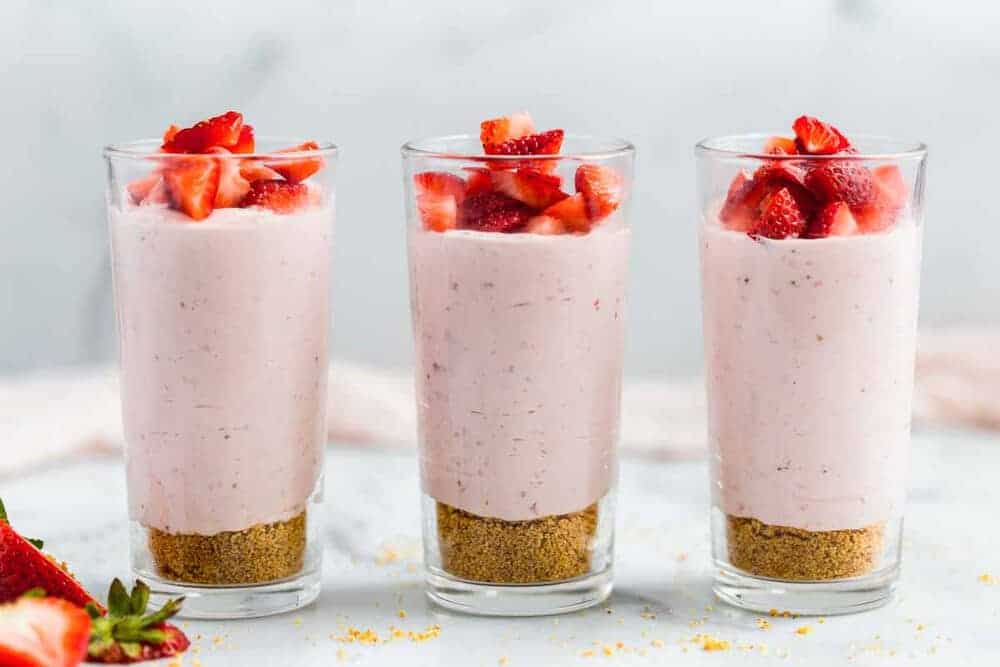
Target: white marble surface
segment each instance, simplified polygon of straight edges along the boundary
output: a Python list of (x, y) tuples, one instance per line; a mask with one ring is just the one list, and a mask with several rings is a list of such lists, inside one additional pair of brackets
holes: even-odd
[[(183, 622), (197, 647), (180, 661), (184, 666), (433, 665), (453, 666), (598, 664), (743, 665), (991, 665), (1000, 660), (1000, 585), (980, 582), (982, 573), (1000, 574), (1000, 552), (996, 516), (1000, 492), (995, 481), (1000, 467), (1000, 438), (976, 433), (920, 433), (915, 439), (914, 477), (907, 520), (902, 587), (899, 597), (884, 609), (854, 616), (819, 619), (770, 619), (771, 629), (759, 630), (756, 615), (724, 607), (710, 597), (706, 463), (630, 461), (623, 464), (618, 523), (617, 588), (608, 605), (561, 618), (523, 619), (481, 619), (443, 613), (424, 602), (420, 576), (416, 462), (410, 454), (337, 447), (329, 454), (325, 586), (319, 602), (309, 609), (275, 618), (233, 622)], [(123, 473), (118, 459), (91, 460), (0, 483), (0, 489), (19, 530), (45, 538), (49, 548), (68, 561), (91, 590), (103, 590), (112, 576), (126, 575), (126, 528)], [(390, 626), (419, 631), (440, 624), (439, 636), (417, 643), (404, 639), (372, 645), (336, 641), (351, 627), (388, 636)], [(732, 643), (727, 651), (707, 652), (689, 640), (701, 632)], [(809, 625), (809, 635), (795, 632)]]

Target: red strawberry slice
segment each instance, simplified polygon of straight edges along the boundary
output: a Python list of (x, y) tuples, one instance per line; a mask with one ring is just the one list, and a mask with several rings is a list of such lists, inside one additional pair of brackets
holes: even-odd
[(565, 224), (560, 220), (548, 215), (538, 215), (529, 220), (524, 230), (524, 232), (542, 235), (560, 235), (569, 232)]
[(6, 520), (6, 516), (0, 502), (0, 603), (10, 602), (17, 599), (26, 592), (34, 588), (42, 588), (50, 596), (64, 599), (75, 605), (82, 607), (92, 602), (98, 604), (94, 598), (62, 567), (57, 562), (15, 531)]
[(888, 229), (894, 225), (901, 209), (905, 206), (909, 193), (903, 174), (896, 165), (882, 165), (872, 170), (872, 174), (874, 186), (874, 196), (872, 202), (857, 209), (855, 213), (859, 227), (863, 233), (878, 233)]
[(220, 172), (217, 160), (203, 157), (193, 157), (175, 161), (163, 171), (164, 182), (169, 200), (172, 206), (184, 213), (194, 220), (202, 220), (211, 214), (219, 186)]
[(219, 146), (229, 148), (234, 146), (239, 142), (243, 121), (242, 115), (234, 111), (229, 111), (224, 114), (201, 121), (189, 128), (179, 130), (170, 140), (165, 142), (161, 148), (164, 152), (179, 153), (202, 153), (214, 146)]
[(167, 144), (172, 141), (181, 128), (174, 124), (171, 124), (165, 131), (162, 138), (162, 144)]
[[(292, 183), (300, 183), (320, 170), (324, 165), (324, 159), (320, 156), (314, 157), (305, 157), (294, 159), (284, 159), (268, 162), (267, 166), (279, 173), (287, 180)], [(319, 150), (319, 145), (313, 141), (307, 141), (297, 146), (275, 151), (275, 153), (290, 153)]]
[(795, 139), (779, 136), (772, 136), (767, 139), (763, 148), (763, 152), (767, 154), (773, 154), (778, 155), (782, 154), (793, 155), (798, 153)]
[(443, 232), (457, 228), (458, 208), (455, 196), (448, 194), (437, 194), (428, 192), (416, 195), (416, 203), (418, 212), (425, 228), (437, 232)]
[(754, 183), (741, 171), (732, 181), (729, 187), (726, 199), (719, 213), (720, 220), (726, 228), (736, 231), (743, 232), (749, 231), (756, 213), (756, 207), (747, 204), (747, 196)]
[(460, 228), (491, 232), (512, 232), (522, 228), (533, 215), (532, 209), (517, 200), (497, 192), (490, 192), (466, 198), (459, 208), (458, 217), (458, 223)]
[(509, 116), (483, 121), (481, 125), (481, 142), (484, 147), (490, 144), (500, 144), (511, 139), (516, 139), (535, 133), (533, 120), (527, 112), (517, 112)]
[(854, 209), (862, 208), (874, 200), (874, 185), (871, 172), (862, 164), (851, 161), (830, 161), (810, 169), (805, 177), (805, 185), (818, 199), (826, 201), (844, 201)]
[(525, 166), (514, 171), (504, 171), (494, 170), (492, 176), (493, 186), (497, 191), (526, 204), (535, 209), (543, 209), (569, 196), (560, 189), (562, 181), (561, 177), (555, 174), (548, 174)]
[(850, 147), (850, 143), (838, 129), (816, 118), (808, 116), (801, 116), (793, 122), (793, 128), (796, 135), (796, 144), (799, 152), (814, 155), (822, 155), (838, 153)]
[(240, 164), (240, 173), (242, 177), (251, 183), (258, 180), (281, 180), (281, 174), (268, 167), (261, 161), (253, 159), (243, 159)]
[(752, 238), (763, 237), (773, 239), (782, 239), (799, 236), (804, 232), (806, 225), (806, 219), (788, 188), (784, 187), (767, 196), (762, 204), (761, 218), (754, 224), (749, 233)]
[(844, 202), (837, 201), (826, 204), (809, 224), (804, 235), (807, 238), (823, 238), (829, 236), (850, 236), (858, 233), (858, 224), (848, 205)]
[(214, 208), (221, 208), (238, 207), (250, 189), (250, 183), (241, 173), (241, 160), (234, 158), (230, 152), (224, 148), (214, 147), (207, 152), (218, 154), (227, 157), (221, 157), (217, 160), (219, 167), (219, 182), (214, 203)]
[(287, 214), (305, 206), (309, 203), (309, 191), (308, 186), (298, 183), (292, 183), (280, 180), (274, 181), (256, 181), (252, 183), (249, 191), (240, 204), (243, 207), (260, 206), (282, 214)]
[(144, 205), (158, 205), (169, 204), (169, 199), (165, 183), (162, 176), (141, 203)]
[(133, 181), (126, 186), (126, 188), (132, 202), (137, 205), (143, 202), (155, 187), (161, 180), (161, 176), (159, 172), (153, 172), (147, 176)]
[(568, 231), (585, 233), (590, 231), (592, 224), (585, 198), (582, 193), (578, 193), (549, 207), (542, 212), (543, 216), (551, 217), (560, 221)]
[(484, 144), (484, 151), (490, 155), (553, 155), (559, 153), (564, 137), (564, 132), (561, 128), (517, 138), (512, 138), (502, 142)]
[(486, 168), (476, 167), (467, 167), (462, 168), (469, 173), (467, 180), (466, 195), (471, 196), (482, 193), (492, 191), (493, 187), (493, 183), (490, 170)]
[(460, 204), (466, 195), (467, 184), (463, 178), (446, 172), (422, 172), (414, 175), (414, 182), (418, 196), (426, 194), (437, 195), (450, 195)]
[(90, 617), (84, 610), (62, 599), (39, 597), (25, 597), (12, 604), (0, 605), (0, 664), (4, 667), (77, 667), (86, 656), (91, 627)]
[(619, 207), (623, 199), (624, 188), (623, 179), (617, 171), (607, 166), (592, 164), (584, 164), (578, 167), (575, 177), (575, 185), (577, 192), (583, 195), (589, 218), (595, 222), (604, 219)]
[(255, 140), (253, 127), (245, 123), (241, 129), (237, 142), (230, 148), (231, 152), (241, 154), (249, 154), (255, 152)]

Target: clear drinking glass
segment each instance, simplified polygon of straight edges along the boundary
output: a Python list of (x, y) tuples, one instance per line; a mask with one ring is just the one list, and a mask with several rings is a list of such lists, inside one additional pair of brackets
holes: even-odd
[[(184, 614), (190, 617), (229, 618), (267, 615), (305, 606), (319, 594), (321, 555), (319, 538), (326, 434), (330, 247), (334, 214), (335, 145), (323, 144), (316, 150), (291, 154), (271, 151), (303, 143), (294, 139), (257, 138), (257, 154), (182, 155), (159, 153), (159, 139), (106, 147), (108, 212), (120, 349), (121, 395), (131, 530), (131, 561), (134, 574), (150, 583), (156, 598), (185, 594)], [(309, 199), (292, 210), (238, 206), (243, 174), (252, 179), (302, 159), (319, 160), (324, 165), (298, 189)], [(219, 197), (226, 187), (232, 208), (217, 208), (200, 221), (174, 209), (188, 188), (202, 185), (179, 176), (192, 167), (205, 178), (219, 178)]]
[[(721, 600), (759, 612), (776, 608), (800, 614), (849, 613), (879, 606), (891, 598), (898, 576), (908, 461), (924, 205), (926, 146), (877, 137), (853, 137), (857, 154), (820, 156), (760, 154), (767, 135), (740, 135), (706, 140), (696, 145), (700, 252), (712, 494), (713, 555), (717, 572), (714, 589)], [(864, 206), (841, 218), (835, 234), (820, 238), (765, 239), (740, 230), (737, 208), (724, 209), (727, 194), (764, 167), (799, 175), (827, 167), (870, 180), (878, 205)]]
[[(408, 143), (402, 148), (415, 354), (426, 573), (429, 598), (447, 608), (483, 615), (538, 615), (571, 611), (599, 603), (610, 594), (626, 286), (630, 233), (628, 214), (634, 150), (626, 141), (567, 136), (562, 154), (512, 157), (484, 156), (477, 137), (453, 136)], [(420, 208), (426, 206), (413, 180), (418, 173), (441, 172), (467, 180), (470, 194), (477, 179), (495, 183), (521, 167), (560, 175), (568, 195), (581, 164), (613, 169), (623, 187), (620, 206), (588, 232), (552, 234), (548, 229), (502, 233), (461, 228), (438, 232), (423, 225)], [(474, 195), (458, 192), (455, 203), (460, 218)]]

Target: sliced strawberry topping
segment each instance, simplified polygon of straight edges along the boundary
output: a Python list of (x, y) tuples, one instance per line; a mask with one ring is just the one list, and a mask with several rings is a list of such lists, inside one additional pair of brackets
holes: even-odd
[(282, 214), (290, 213), (309, 204), (309, 190), (307, 185), (278, 180), (276, 181), (256, 181), (252, 183), (249, 191), (239, 205), (243, 207), (260, 206)]
[(461, 228), (492, 232), (512, 232), (522, 228), (533, 215), (532, 209), (517, 200), (498, 192), (491, 192), (465, 198), (459, 209), (458, 223)]
[(241, 129), (238, 140), (230, 149), (232, 153), (247, 154), (255, 152), (255, 144), (254, 131), (252, 125), (244, 124)]
[(253, 182), (259, 180), (280, 180), (282, 175), (268, 167), (261, 161), (253, 159), (243, 159), (240, 163), (240, 173), (246, 181)]
[(147, 176), (136, 180), (128, 184), (126, 188), (133, 203), (138, 205), (143, 202), (154, 188), (161, 180), (161, 176), (159, 172), (153, 172)]
[(858, 233), (858, 224), (848, 205), (844, 202), (837, 201), (826, 204), (808, 225), (807, 232), (803, 235), (808, 238), (821, 238), (829, 236), (849, 236)]
[(460, 177), (446, 172), (422, 172), (414, 175), (414, 182), (418, 196), (425, 194), (438, 195), (450, 195), (459, 203), (465, 198), (467, 186), (466, 181)]
[(443, 232), (457, 228), (458, 208), (455, 196), (447, 194), (437, 194), (428, 192), (416, 196), (417, 209), (425, 228), (438, 232)]
[(876, 200), (882, 205), (889, 209), (899, 209), (904, 207), (908, 194), (908, 189), (902, 173), (899, 167), (895, 165), (881, 165), (871, 170), (876, 192)]
[(851, 161), (831, 161), (824, 164), (815, 166), (805, 176), (805, 186), (819, 199), (827, 201), (843, 201), (853, 208), (861, 208), (871, 203), (874, 197), (874, 186), (871, 172), (862, 164)]
[(768, 138), (764, 145), (763, 152), (767, 154), (773, 154), (777, 155), (782, 154), (793, 155), (798, 153), (795, 139), (778, 136), (773, 136)]
[(490, 169), (479, 167), (466, 167), (462, 168), (470, 174), (467, 179), (466, 196), (472, 196), (493, 190), (493, 183)]
[(726, 199), (718, 215), (725, 227), (732, 230), (743, 232), (749, 231), (756, 213), (756, 207), (748, 205), (747, 196), (753, 184), (742, 171), (732, 181), (728, 190)]
[(181, 129), (177, 125), (171, 124), (165, 131), (162, 138), (162, 143), (165, 144), (171, 142), (176, 135)]
[(796, 141), (798, 152), (814, 155), (822, 155), (838, 153), (850, 147), (850, 143), (838, 129), (816, 118), (808, 116), (801, 116), (794, 121), (793, 128), (796, 135)]
[(203, 157), (193, 157), (176, 161), (163, 170), (163, 176), (168, 198), (172, 206), (195, 220), (202, 220), (212, 213), (219, 184), (220, 171), (217, 160)]
[(558, 175), (545, 173), (529, 167), (523, 167), (513, 171), (503, 171), (495, 170), (492, 175), (492, 184), (497, 191), (526, 204), (535, 209), (543, 209), (570, 196), (561, 190), (562, 179)]
[(141, 203), (144, 205), (156, 205), (169, 204), (169, 197), (167, 192), (166, 185), (162, 176)]
[[(294, 159), (282, 159), (269, 162), (267, 166), (276, 171), (291, 183), (299, 183), (320, 170), (324, 165), (323, 157), (317, 156), (315, 157), (305, 157)], [(276, 153), (293, 153), (303, 151), (314, 151), (319, 149), (319, 145), (313, 141), (308, 141), (297, 146), (276, 151)]]
[(593, 164), (584, 164), (578, 167), (575, 177), (575, 185), (577, 192), (583, 195), (586, 205), (588, 217), (593, 221), (600, 221), (616, 210), (622, 202), (624, 189), (623, 180), (618, 172), (610, 167)]
[(20, 599), (14, 604), (0, 605), (0, 665), (7, 667), (77, 667), (86, 656), (91, 629), (91, 620), (86, 611), (64, 600), (34, 596)]
[(543, 235), (560, 235), (568, 232), (566, 225), (560, 220), (552, 216), (543, 214), (532, 217), (528, 222), (524, 230), (524, 232)]
[(214, 146), (230, 148), (236, 145), (240, 140), (240, 135), (243, 124), (243, 118), (241, 114), (232, 110), (224, 114), (199, 122), (191, 127), (177, 131), (175, 135), (161, 147), (163, 151), (174, 153), (202, 153)]
[(578, 193), (549, 207), (543, 211), (542, 215), (558, 219), (570, 232), (588, 232), (592, 226), (592, 221), (589, 215), (585, 198), (582, 193)]
[(219, 167), (219, 182), (214, 203), (214, 208), (238, 207), (243, 199), (250, 189), (250, 183), (241, 173), (241, 160), (235, 159), (229, 151), (220, 147), (212, 147), (208, 152), (228, 157), (221, 157), (217, 160)]
[(753, 237), (764, 237), (772, 239), (781, 239), (800, 236), (804, 232), (806, 224), (806, 219), (788, 188), (783, 187), (771, 194), (763, 201), (760, 220), (755, 223), (748, 234)]
[(490, 144), (500, 144), (511, 139), (516, 139), (535, 133), (533, 120), (527, 112), (518, 112), (505, 117), (483, 121), (481, 125), (481, 142), (484, 147)]
[(484, 145), (485, 153), (492, 155), (551, 155), (559, 153), (563, 142), (564, 130), (556, 129), (537, 134), (533, 134), (522, 137), (509, 139), (499, 143), (489, 143)]

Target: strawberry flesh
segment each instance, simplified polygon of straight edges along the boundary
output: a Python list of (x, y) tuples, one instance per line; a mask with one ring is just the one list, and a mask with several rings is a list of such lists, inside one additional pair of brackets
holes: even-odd
[(449, 194), (438, 194), (427, 192), (416, 196), (417, 210), (425, 228), (437, 232), (444, 232), (457, 227), (458, 207), (455, 197)]
[(534, 214), (531, 208), (521, 202), (498, 192), (490, 192), (466, 198), (459, 207), (458, 216), (458, 224), (460, 228), (482, 231), (507, 233), (516, 231), (523, 227)]
[(789, 155), (793, 155), (798, 153), (797, 147), (795, 139), (779, 136), (772, 136), (767, 139), (763, 148), (763, 152), (767, 154), (778, 155), (784, 154)]
[(823, 238), (829, 236), (848, 236), (856, 234), (858, 230), (858, 224), (848, 205), (844, 202), (837, 201), (826, 204), (814, 218), (809, 222), (807, 230), (804, 236), (808, 238)]
[(4, 667), (76, 667), (86, 657), (91, 628), (91, 619), (83, 609), (65, 600), (52, 597), (25, 597), (12, 604), (0, 605), (0, 664)]
[(20, 535), (4, 520), (0, 520), (0, 603), (11, 602), (33, 588), (41, 588), (51, 597), (60, 598), (80, 607), (96, 601), (71, 575), (45, 554)]
[(618, 208), (622, 202), (624, 189), (623, 180), (616, 170), (606, 166), (591, 164), (582, 164), (578, 168), (575, 175), (575, 183), (576, 191), (583, 195), (589, 219), (596, 222), (604, 219)]
[(872, 203), (874, 196), (874, 185), (871, 172), (861, 163), (850, 161), (831, 161), (824, 164), (816, 166), (809, 170), (805, 177), (805, 185), (818, 199), (825, 201), (845, 201), (851, 208), (858, 209)]
[(592, 226), (592, 221), (588, 212), (588, 207), (583, 193), (578, 193), (549, 207), (542, 212), (542, 216), (548, 216), (560, 221), (566, 229), (572, 232), (588, 233)]
[(150, 194), (161, 179), (161, 175), (157, 172), (153, 172), (147, 176), (131, 182), (126, 187), (132, 202), (137, 205), (142, 203)]
[(208, 151), (222, 156), (217, 160), (219, 168), (219, 182), (213, 206), (219, 208), (237, 207), (250, 189), (250, 182), (241, 174), (240, 161), (232, 157), (232, 153), (222, 147), (214, 147)]
[(256, 181), (252, 183), (249, 191), (239, 205), (243, 207), (260, 206), (281, 214), (291, 213), (309, 204), (309, 190), (307, 185), (277, 180), (275, 181)]
[(556, 129), (541, 133), (528, 135), (523, 137), (509, 139), (502, 142), (484, 144), (484, 150), (488, 155), (551, 155), (556, 154), (560, 151), (564, 136), (564, 130)]
[(492, 175), (492, 184), (497, 191), (521, 202), (535, 209), (543, 209), (567, 197), (566, 193), (561, 190), (562, 179), (559, 175), (546, 173), (527, 167), (523, 167), (513, 171), (503, 171), (495, 170)]
[(488, 192), (493, 190), (493, 183), (490, 169), (478, 167), (464, 167), (464, 171), (468, 172), (466, 191), (466, 196), (471, 196)]
[(238, 140), (230, 149), (231, 153), (248, 154), (255, 152), (255, 140), (253, 127), (245, 123), (241, 128)]
[(460, 177), (446, 172), (422, 172), (414, 175), (414, 182), (418, 196), (426, 194), (435, 195), (451, 195), (459, 204), (465, 198), (467, 186), (466, 181)]
[(511, 139), (516, 139), (535, 133), (534, 124), (530, 115), (526, 112), (518, 112), (502, 118), (486, 120), (481, 123), (481, 131), (480, 136), (481, 142), (484, 147), (489, 144), (500, 144)]
[(243, 125), (243, 117), (239, 112), (229, 111), (224, 114), (201, 121), (189, 128), (179, 130), (160, 147), (164, 152), (177, 153), (202, 153), (214, 146), (231, 148), (240, 142), (241, 132)]
[(804, 232), (807, 221), (788, 188), (783, 187), (766, 197), (762, 204), (761, 216), (748, 233), (752, 238), (763, 237), (777, 240), (798, 237)]
[(793, 122), (793, 127), (796, 137), (796, 145), (798, 152), (813, 155), (825, 155), (837, 153), (850, 148), (850, 143), (837, 128), (816, 118), (808, 116), (801, 116)]
[(200, 157), (194, 157), (176, 161), (163, 171), (164, 182), (169, 200), (172, 206), (184, 213), (194, 220), (202, 220), (208, 217), (214, 208), (220, 177), (218, 160)]
[[(320, 155), (290, 159), (285, 158), (268, 162), (267, 166), (280, 174), (291, 183), (300, 183), (320, 170), (324, 165), (324, 160)], [(297, 146), (279, 150), (274, 153), (293, 153), (305, 151), (314, 151), (319, 150), (319, 145), (313, 141), (307, 141)]]

